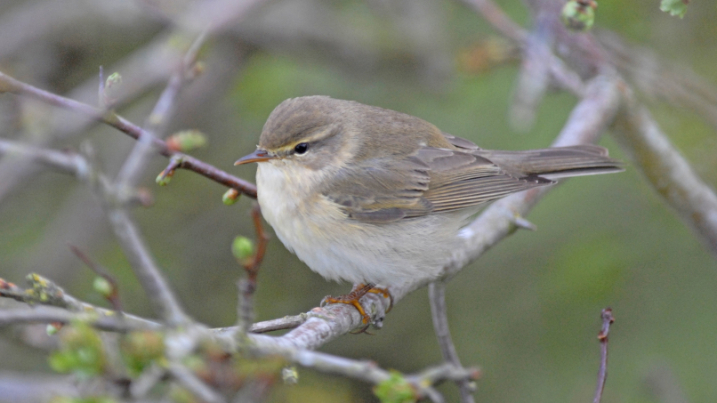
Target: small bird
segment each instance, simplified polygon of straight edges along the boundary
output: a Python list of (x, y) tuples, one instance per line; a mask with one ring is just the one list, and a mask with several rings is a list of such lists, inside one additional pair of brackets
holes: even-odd
[(357, 285), (351, 293), (327, 302), (343, 302), (355, 305), (367, 323), (368, 317), (356, 300), (377, 286), (388, 287), (419, 279), (437, 279), (450, 256), (460, 230), (484, 203), (517, 192), (554, 183), (556, 178), (617, 172), (622, 171), (620, 163), (609, 158), (606, 148), (588, 145), (521, 151), (484, 150), (467, 140), (444, 133), (429, 122), (407, 114), (350, 101), (321, 96), (307, 96), (285, 100), (273, 110), (263, 128), (256, 151), (236, 161), (235, 165), (258, 162), (256, 181), (262, 214), (285, 246), (316, 272), (328, 279), (349, 281)]

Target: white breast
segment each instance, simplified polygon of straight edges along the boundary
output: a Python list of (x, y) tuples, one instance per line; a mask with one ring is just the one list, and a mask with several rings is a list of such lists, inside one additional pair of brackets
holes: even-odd
[(320, 173), (302, 168), (289, 168), (280, 161), (259, 163), (257, 174), (258, 198), (265, 219), (271, 224), (282, 243), (313, 270), (328, 279), (387, 285), (397, 284), (413, 279), (438, 276), (449, 255), (451, 245), (460, 225), (460, 220), (451, 219), (443, 214), (378, 225), (364, 223), (349, 219), (338, 206), (312, 190), (312, 182), (322, 179), (314, 176)]

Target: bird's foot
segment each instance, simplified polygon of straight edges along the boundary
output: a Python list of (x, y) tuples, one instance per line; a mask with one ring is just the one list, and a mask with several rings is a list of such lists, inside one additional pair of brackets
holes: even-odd
[[(384, 298), (388, 298), (390, 302), (389, 307), (386, 312), (390, 311), (393, 305), (393, 298), (387, 289), (383, 288), (377, 288), (372, 284), (368, 283), (368, 284), (359, 283), (352, 289), (350, 293), (337, 297), (327, 296), (323, 298), (320, 305), (322, 306), (333, 303), (341, 303), (354, 306), (362, 317), (362, 323), (369, 325), (372, 319), (366, 312), (360, 303), (360, 299), (368, 293), (373, 293), (382, 295)], [(362, 332), (365, 331), (368, 326), (362, 328)]]

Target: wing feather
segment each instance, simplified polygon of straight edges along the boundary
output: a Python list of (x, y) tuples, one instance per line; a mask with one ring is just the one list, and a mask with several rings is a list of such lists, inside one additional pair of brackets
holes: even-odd
[(350, 218), (364, 222), (383, 223), (423, 216), (432, 212), (446, 212), (473, 206), (502, 197), (508, 194), (554, 182), (540, 177), (525, 178), (511, 175), (486, 158), (469, 152), (428, 147), (422, 147), (414, 155), (399, 159), (395, 157), (366, 160), (342, 169), (323, 193), (331, 200), (339, 204)]

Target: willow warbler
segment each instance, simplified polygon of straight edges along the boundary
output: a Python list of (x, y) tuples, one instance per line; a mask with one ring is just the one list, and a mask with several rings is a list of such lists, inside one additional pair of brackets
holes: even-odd
[(556, 178), (622, 171), (618, 162), (609, 158), (606, 148), (589, 145), (521, 151), (498, 151), (481, 149), (470, 141), (447, 134), (426, 121), (403, 113), (325, 96), (309, 96), (285, 100), (273, 110), (264, 126), (256, 151), (238, 160), (235, 164), (258, 162), (256, 177), (259, 203), (263, 214), (285, 246), (316, 272), (328, 279), (373, 285), (392, 286), (411, 280), (437, 278), (458, 242), (457, 234), (483, 203), (523, 190), (553, 184)]

